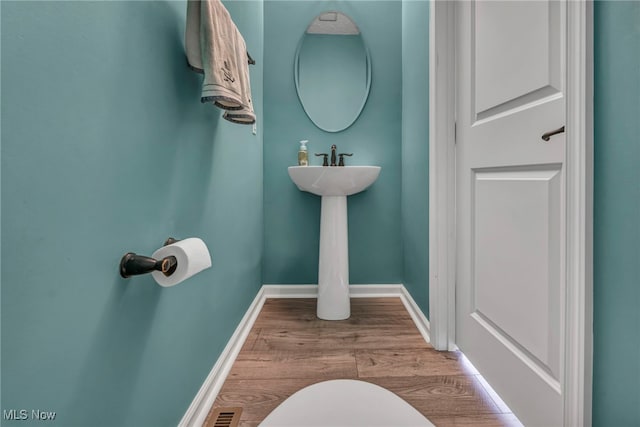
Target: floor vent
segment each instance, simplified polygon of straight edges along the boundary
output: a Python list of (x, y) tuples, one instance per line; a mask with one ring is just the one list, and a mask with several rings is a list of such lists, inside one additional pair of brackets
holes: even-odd
[(207, 417), (202, 427), (237, 427), (239, 423), (242, 411), (242, 407), (230, 407), (224, 408), (213, 408)]

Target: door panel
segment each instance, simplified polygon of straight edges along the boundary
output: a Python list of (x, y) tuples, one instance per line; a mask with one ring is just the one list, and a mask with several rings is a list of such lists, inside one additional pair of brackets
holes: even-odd
[(498, 114), (561, 95), (563, 70), (561, 58), (561, 8), (559, 2), (528, 1), (505, 2), (484, 1), (471, 4), (471, 38), (470, 42), (472, 71), (475, 120), (484, 120)]
[(560, 226), (560, 190), (561, 178), (559, 169), (555, 166), (547, 168), (532, 168), (477, 170), (473, 172), (475, 183), (472, 196), (475, 206), (473, 224), (473, 261), (471, 278), (472, 306), (472, 315), (484, 319), (493, 332), (521, 349), (522, 354), (557, 382), (560, 352), (559, 343), (559, 296), (560, 250), (557, 237)]
[(540, 139), (542, 134), (565, 124), (564, 76), (565, 4), (558, 1), (546, 2), (462, 1), (457, 3), (457, 59), (456, 228), (457, 240), (456, 293), (456, 343), (524, 424), (528, 426), (555, 426), (563, 423), (563, 375), (565, 266), (565, 205), (564, 134), (556, 135), (547, 144)]

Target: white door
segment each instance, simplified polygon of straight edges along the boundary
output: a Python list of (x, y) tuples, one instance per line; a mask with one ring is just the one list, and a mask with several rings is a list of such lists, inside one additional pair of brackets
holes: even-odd
[(565, 77), (566, 3), (558, 1), (460, 1), (456, 11), (457, 101), (456, 110), (456, 211), (457, 255), (456, 278), (456, 343), (522, 422), (526, 426), (561, 426), (563, 422), (564, 299), (565, 285), (565, 134), (558, 133), (545, 142), (541, 137), (544, 133), (561, 128), (565, 123)]

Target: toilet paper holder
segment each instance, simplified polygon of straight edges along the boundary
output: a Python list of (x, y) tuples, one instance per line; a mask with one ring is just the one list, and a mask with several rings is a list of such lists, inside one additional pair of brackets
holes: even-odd
[[(136, 275), (146, 274), (155, 271), (160, 271), (167, 277), (173, 274), (177, 268), (177, 260), (175, 256), (169, 256), (159, 260), (149, 257), (136, 254), (132, 252), (128, 252), (121, 258), (120, 265), (120, 273), (121, 277), (126, 278)], [(179, 240), (170, 237), (165, 240), (163, 247), (178, 242)]]

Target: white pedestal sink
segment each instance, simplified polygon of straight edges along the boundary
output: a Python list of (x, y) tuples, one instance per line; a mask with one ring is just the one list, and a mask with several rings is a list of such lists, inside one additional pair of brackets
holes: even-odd
[(321, 214), (318, 283), (317, 317), (327, 320), (342, 320), (350, 317), (347, 214), (347, 196), (355, 194), (364, 190), (374, 183), (380, 172), (381, 166), (293, 166), (288, 168), (289, 175), (300, 190), (321, 196)]

